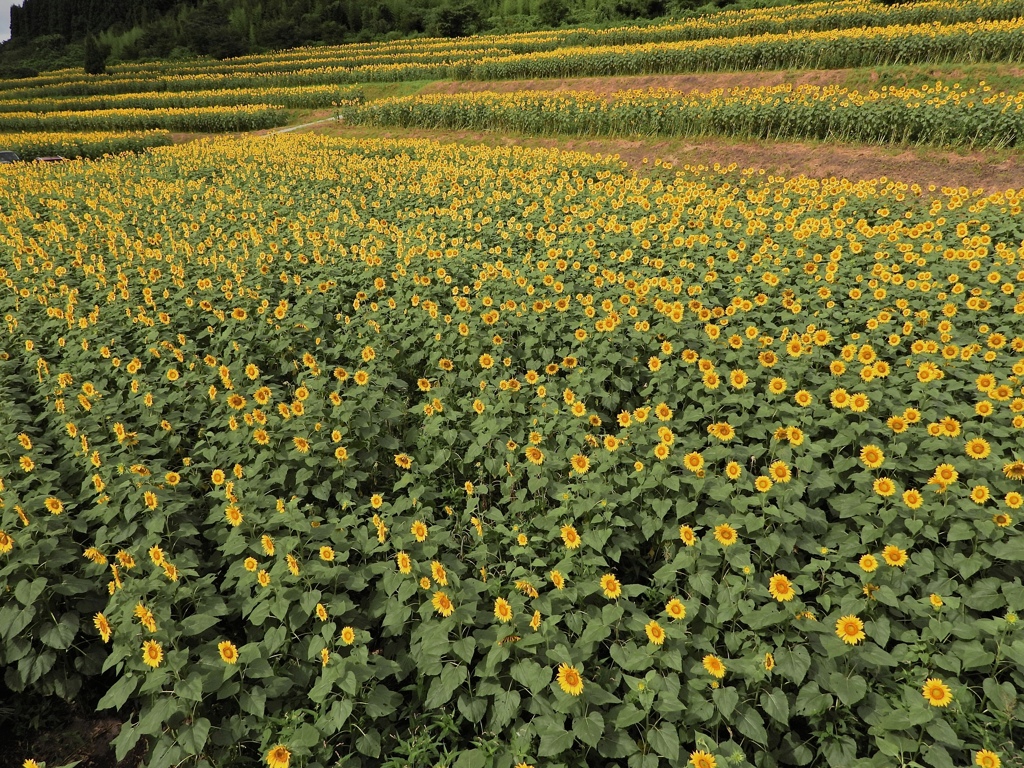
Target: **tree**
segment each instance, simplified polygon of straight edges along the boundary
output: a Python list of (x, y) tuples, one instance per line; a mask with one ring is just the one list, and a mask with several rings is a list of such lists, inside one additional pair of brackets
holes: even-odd
[(479, 30), (482, 22), (482, 16), (478, 8), (470, 3), (464, 3), (457, 6), (442, 5), (432, 10), (429, 15), (426, 26), (426, 30), (429, 35), (437, 37), (459, 37), (473, 34)]
[(562, 25), (567, 19), (569, 12), (569, 8), (565, 0), (540, 0), (538, 7), (538, 15), (542, 25), (548, 27), (556, 27)]
[(100, 44), (94, 36), (90, 35), (85, 38), (84, 53), (84, 69), (87, 74), (93, 75), (106, 73), (106, 62), (110, 52), (109, 47)]

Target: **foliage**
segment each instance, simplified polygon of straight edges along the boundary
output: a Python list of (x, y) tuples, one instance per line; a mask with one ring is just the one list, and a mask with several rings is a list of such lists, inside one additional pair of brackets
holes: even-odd
[(0, 150), (13, 150), (24, 160), (32, 160), (39, 157), (60, 156), (67, 158), (97, 158), (109, 154), (118, 154), (126, 152), (140, 152), (151, 147), (171, 145), (171, 140), (169, 132), (156, 130), (140, 132), (108, 132), (46, 133), (38, 132), (16, 133), (0, 133)]
[(249, 104), (229, 107), (158, 108), (148, 109), (100, 109), (88, 111), (18, 112), (0, 113), (0, 131), (15, 132), (48, 131), (125, 131), (159, 129), (182, 132), (214, 132), (256, 130), (285, 125), (289, 112), (279, 107), (258, 104)]
[(84, 71), (87, 75), (92, 75), (105, 74), (107, 59), (110, 53), (109, 48), (100, 45), (94, 36), (91, 35), (86, 38), (84, 46), (84, 63), (83, 67)]
[(348, 122), (411, 127), (508, 131), (533, 134), (676, 136), (683, 135), (725, 135), (771, 139), (790, 137), (888, 143), (923, 143), (951, 146), (1018, 146), (1024, 139), (1024, 94), (1006, 94), (986, 85), (945, 85), (940, 82), (920, 88), (890, 88), (862, 93), (837, 86), (778, 86), (683, 93), (661, 89), (618, 92), (608, 99), (589, 92), (522, 92), (408, 96), (354, 105), (344, 111)]
[(146, 738), (149, 766), (251, 764), (376, 766), (395, 757), (417, 765), (677, 766), (698, 750), (726, 765), (961, 766), (989, 750), (1007, 760), (1021, 741), (1024, 670), (1021, 497), (1024, 347), (1021, 197), (873, 181), (786, 179), (696, 167), (634, 175), (613, 160), (553, 151), (285, 136), (202, 142), (59, 168), (1, 168), (0, 305), (7, 326), (0, 356), (0, 593), (0, 665), (11, 689), (72, 697), (86, 684), (128, 721), (116, 743), (119, 756)]
[(0, 101), (0, 112), (39, 112), (84, 111), (115, 109), (146, 109), (169, 108), (185, 109), (193, 107), (236, 106), (264, 104), (294, 109), (311, 109), (333, 106), (341, 103), (362, 100), (362, 89), (357, 86), (322, 85), (288, 88), (247, 89), (243, 88), (199, 91), (163, 91), (46, 99), (35, 98), (21, 101), (11, 100)]

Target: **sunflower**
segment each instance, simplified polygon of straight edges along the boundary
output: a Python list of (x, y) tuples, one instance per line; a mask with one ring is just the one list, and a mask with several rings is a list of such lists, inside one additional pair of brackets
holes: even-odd
[(689, 759), (689, 761), (694, 768), (716, 768), (717, 765), (715, 757), (711, 754), (707, 752), (698, 750), (691, 753)]
[(868, 396), (862, 393), (855, 393), (850, 396), (849, 405), (851, 411), (858, 413), (867, 411), (870, 405), (870, 400)]
[(645, 625), (645, 631), (650, 642), (656, 645), (661, 645), (664, 643), (666, 635), (664, 629), (659, 625), (657, 621), (653, 620)]
[(714, 530), (714, 538), (723, 546), (730, 546), (737, 542), (738, 537), (736, 531), (732, 526), (727, 523), (723, 523), (716, 526)]
[(873, 484), (873, 489), (875, 493), (881, 496), (886, 497), (893, 495), (896, 489), (893, 481), (890, 478), (884, 477), (882, 478), (877, 478)]
[(440, 586), (447, 586), (448, 583), (446, 570), (442, 564), (438, 561), (435, 560), (431, 562), (431, 569), (432, 577)]
[(791, 601), (795, 596), (795, 591), (790, 580), (784, 574), (776, 573), (769, 579), (769, 591), (772, 597), (780, 602)]
[(289, 750), (283, 744), (278, 744), (268, 751), (265, 758), (270, 768), (288, 768), (291, 754)]
[(47, 510), (54, 515), (60, 515), (64, 510), (64, 504), (60, 499), (51, 496), (46, 499), (44, 503)]
[(550, 579), (557, 590), (563, 590), (565, 583), (564, 576), (557, 570), (552, 570), (549, 574)]
[(454, 610), (454, 605), (444, 591), (436, 591), (432, 598), (432, 605), (436, 611), (444, 617), (450, 616)]
[(327, 545), (319, 547), (319, 555), (320, 559), (326, 562), (330, 562), (334, 560), (335, 556), (335, 552), (333, 548)]
[(773, 654), (768, 651), (765, 655), (763, 663), (766, 671), (771, 672), (775, 665), (775, 660)]
[(700, 452), (692, 452), (685, 455), (683, 461), (684, 467), (690, 471), (695, 473), (701, 470), (704, 466), (704, 458)]
[(665, 611), (668, 616), (674, 620), (683, 620), (686, 616), (686, 605), (676, 598), (672, 598), (665, 606)]
[(666, 421), (671, 420), (673, 416), (673, 412), (669, 406), (663, 402), (657, 405), (654, 410), (656, 417), (661, 421)]
[(315, 613), (318, 618), (322, 621), (326, 621), (329, 616), (328, 612), (325, 606), (321, 603), (317, 603), (315, 609)]
[(341, 630), (340, 637), (341, 641), (346, 645), (352, 645), (355, 641), (356, 637), (354, 628), (350, 626), (346, 626)]
[(870, 444), (865, 446), (861, 449), (860, 456), (861, 461), (869, 468), (874, 469), (880, 467), (884, 460), (884, 455), (880, 447)]
[(219, 653), (221, 660), (228, 664), (233, 664), (237, 663), (239, 655), (236, 647), (231, 641), (223, 641), (218, 644)]
[(860, 559), (858, 563), (861, 569), (868, 573), (874, 572), (877, 569), (879, 564), (877, 558), (873, 555), (869, 554), (865, 554)]
[(774, 462), (770, 465), (769, 470), (772, 479), (777, 483), (786, 483), (790, 482), (792, 476), (790, 468), (785, 462), (779, 460)]
[(559, 665), (557, 675), (558, 684), (562, 691), (569, 695), (576, 696), (580, 695), (583, 689), (583, 681), (579, 670), (574, 666), (563, 663)]
[(836, 625), (836, 635), (846, 643), (851, 645), (855, 645), (866, 638), (864, 631), (864, 622), (854, 615), (846, 615), (837, 620)]
[(590, 463), (589, 458), (581, 454), (576, 454), (572, 456), (571, 461), (572, 469), (580, 475), (587, 473), (590, 467)]
[(617, 599), (622, 593), (621, 584), (613, 574), (604, 574), (600, 580), (600, 585), (606, 597), (610, 599)]
[(412, 464), (412, 458), (405, 453), (401, 453), (394, 456), (395, 463), (399, 468), (407, 470), (411, 468)]
[(923, 503), (923, 496), (917, 489), (909, 489), (903, 492), (902, 497), (905, 504), (911, 509), (917, 509), (921, 507)]
[(561, 527), (561, 537), (567, 549), (578, 549), (581, 545), (581, 538), (573, 525), (565, 525)]
[(269, 573), (265, 570), (260, 570), (257, 574), (257, 580), (261, 587), (266, 587), (270, 585), (271, 579)]
[(1016, 491), (1010, 491), (1004, 497), (1004, 502), (1012, 509), (1019, 509), (1024, 503), (1024, 496)]
[(741, 465), (735, 461), (730, 461), (725, 468), (725, 475), (731, 480), (737, 480), (742, 474), (743, 470)]
[(670, 455), (671, 451), (668, 445), (664, 442), (660, 442), (655, 447), (653, 453), (655, 458), (662, 462), (664, 460)]
[(952, 691), (949, 687), (939, 679), (931, 678), (926, 680), (921, 692), (931, 706), (940, 707), (946, 707), (953, 699)]
[(973, 459), (978, 460), (983, 459), (990, 455), (991, 451), (990, 444), (981, 437), (970, 439), (966, 444), (965, 450), (967, 456)]
[(143, 652), (143, 662), (147, 665), (153, 668), (157, 668), (162, 663), (164, 656), (162, 646), (158, 642), (151, 640), (146, 640), (143, 644), (142, 650)]
[(422, 521), (416, 520), (411, 525), (410, 531), (417, 541), (418, 542), (422, 542), (428, 537), (428, 530), (426, 525)]
[(544, 454), (540, 449), (533, 445), (530, 445), (525, 450), (525, 454), (528, 461), (533, 464), (538, 465), (542, 465), (544, 458)]
[(412, 567), (412, 562), (410, 557), (405, 551), (399, 551), (396, 555), (397, 566), (401, 574), (406, 574), (411, 573)]
[(103, 613), (97, 613), (94, 618), (93, 622), (95, 627), (99, 632), (104, 643), (109, 642), (112, 632), (111, 626)]
[(1024, 461), (1016, 460), (1012, 462), (1003, 465), (1003, 472), (1006, 478), (1014, 480), (1024, 480)]
[(225, 509), (225, 516), (228, 522), (234, 527), (239, 526), (243, 520), (243, 515), (240, 509), (235, 504), (229, 504)]
[(908, 559), (907, 552), (894, 545), (888, 545), (883, 550), (883, 557), (887, 564), (893, 567), (902, 567), (907, 563)]
[(513, 617), (513, 613), (511, 605), (503, 598), (500, 597), (495, 600), (494, 611), (494, 615), (500, 621), (504, 623), (511, 621)]
[(975, 756), (975, 764), (981, 768), (1000, 768), (1001, 764), (1001, 760), (996, 753), (986, 749), (982, 749), (977, 752)]
[(714, 677), (720, 679), (724, 677), (726, 671), (726, 667), (720, 658), (714, 655), (709, 654), (704, 657), (702, 661), (702, 665), (706, 671)]
[(1007, 513), (995, 513), (992, 518), (993, 522), (999, 527), (1007, 527), (1012, 524), (1013, 518)]

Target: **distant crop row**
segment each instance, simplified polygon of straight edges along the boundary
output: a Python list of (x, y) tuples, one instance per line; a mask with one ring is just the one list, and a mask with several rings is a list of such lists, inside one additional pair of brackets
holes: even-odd
[(453, 79), (495, 79), (655, 73), (799, 67), (845, 67), (935, 61), (1020, 60), (1024, 47), (1021, 32), (1024, 0), (981, 0), (964, 4), (936, 2), (887, 8), (880, 5), (846, 2), (717, 14), (674, 24), (468, 38), (464, 40), (415, 40), (381, 44), (302, 49), (224, 62), (171, 62), (125, 67), (108, 76), (91, 77), (69, 70), (36, 78), (0, 82), (0, 93), (9, 100), (165, 91), (171, 92), (249, 88), (269, 89), (366, 82)]
[(33, 160), (39, 157), (59, 155), (69, 159), (82, 158), (93, 158), (130, 152), (138, 152), (150, 147), (171, 145), (171, 137), (167, 131), (156, 130), (139, 132), (92, 132), (82, 133), (40, 132), (0, 133), (0, 149), (14, 151), (24, 160)]
[(45, 99), (30, 99), (14, 101), (0, 101), (0, 113), (29, 112), (87, 111), (117, 109), (153, 109), (211, 107), (230, 107), (255, 104), (263, 104), (295, 109), (309, 109), (329, 107), (337, 103), (361, 98), (361, 89), (353, 86), (318, 85), (305, 87), (258, 89), (227, 89), (203, 91), (166, 91)]
[(524, 91), (508, 94), (490, 93), (415, 96), (372, 102), (345, 110), (346, 121), (408, 127), (510, 131), (537, 134), (613, 135), (727, 135), (761, 138), (791, 137), (879, 142), (920, 143), (953, 146), (997, 145), (1014, 147), (1024, 143), (1024, 94), (995, 93), (987, 86), (968, 88), (938, 84), (921, 88), (890, 88), (862, 93), (837, 86), (780, 86), (683, 93), (669, 90), (622, 91), (609, 100), (588, 92), (553, 93)]
[(678, 72), (802, 68), (824, 69), (932, 62), (1020, 61), (1024, 56), (1024, 20), (980, 22), (949, 25), (918, 25), (819, 32), (796, 35), (766, 35), (681, 43), (650, 44), (637, 46), (579, 47), (550, 52), (481, 60), (462, 76), (480, 80), (672, 73)]
[(232, 107), (175, 108), (159, 109), (112, 109), (74, 112), (70, 111), (41, 113), (23, 112), (0, 114), (0, 132), (96, 131), (161, 129), (183, 132), (216, 132), (258, 130), (283, 125), (287, 122), (288, 112), (280, 107), (261, 105)]
[[(285, 73), (324, 67), (349, 68), (378, 65), (409, 64), (453, 64), (470, 60), (553, 51), (569, 47), (592, 47), (637, 45), (778, 34), (905, 25), (1011, 20), (1024, 16), (1024, 0), (978, 0), (962, 3), (942, 1), (892, 6), (847, 0), (837, 3), (821, 3), (721, 12), (667, 24), (619, 26), (601, 30), (583, 28), (507, 35), (474, 36), (460, 40), (430, 38), (378, 43), (306, 48), (250, 56), (224, 61), (151, 62), (118, 66), (106, 81), (135, 80), (141, 77), (207, 74)], [(8, 88), (66, 84), (72, 71), (67, 70), (57, 75), (11, 82)], [(76, 73), (73, 79), (83, 84), (92, 80)]]

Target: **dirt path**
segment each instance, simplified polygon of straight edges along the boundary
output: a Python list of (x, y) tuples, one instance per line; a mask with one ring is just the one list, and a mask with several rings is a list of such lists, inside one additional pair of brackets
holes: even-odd
[(912, 148), (796, 141), (745, 141), (709, 138), (630, 139), (559, 137), (529, 137), (486, 132), (385, 128), (348, 125), (333, 125), (314, 129), (318, 133), (354, 138), (423, 138), (469, 144), (555, 148), (605, 155), (617, 155), (622, 160), (640, 169), (658, 159), (680, 169), (686, 164), (707, 166), (736, 164), (741, 168), (755, 168), (785, 176), (805, 175), (813, 178), (844, 177), (853, 180), (886, 178), (923, 186), (980, 188), (990, 192), (1024, 188), (1024, 153), (990, 151), (958, 152), (928, 148)]

